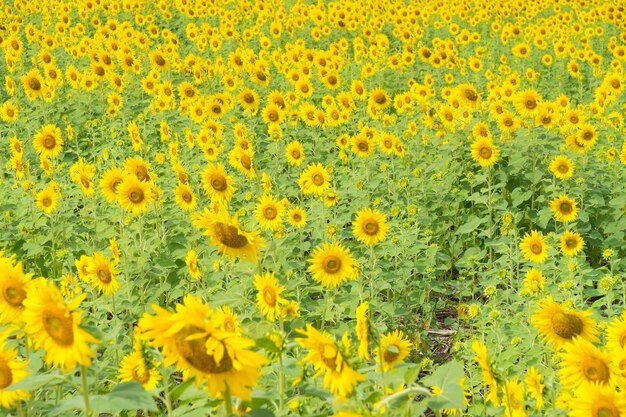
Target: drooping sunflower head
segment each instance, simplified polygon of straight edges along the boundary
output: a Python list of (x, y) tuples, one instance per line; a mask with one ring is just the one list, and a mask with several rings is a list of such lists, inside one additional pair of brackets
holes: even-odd
[(594, 320), (590, 318), (590, 313), (586, 311), (580, 312), (565, 308), (553, 300), (552, 297), (548, 297), (538, 303), (538, 309), (531, 315), (531, 324), (538, 330), (544, 341), (557, 350), (561, 349), (564, 345), (571, 342), (576, 337), (582, 338), (591, 342), (597, 342), (597, 333), (596, 324)]

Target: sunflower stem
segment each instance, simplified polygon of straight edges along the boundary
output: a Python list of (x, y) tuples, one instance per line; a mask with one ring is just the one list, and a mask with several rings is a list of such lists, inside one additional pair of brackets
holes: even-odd
[(90, 408), (89, 397), (89, 389), (87, 381), (87, 369), (85, 365), (81, 365), (82, 392), (84, 403), (85, 411), (85, 415), (88, 417), (93, 416)]
[(164, 391), (165, 399), (165, 403), (167, 410), (167, 414), (168, 416), (172, 416), (173, 412), (173, 410), (171, 398), (168, 381), (170, 376), (167, 371), (167, 370), (164, 366), (163, 369), (162, 376)]
[(232, 397), (231, 395), (230, 388), (227, 383), (225, 383), (226, 387), (226, 388), (223, 394), (224, 400), (224, 405), (225, 417), (229, 417), (233, 415)]

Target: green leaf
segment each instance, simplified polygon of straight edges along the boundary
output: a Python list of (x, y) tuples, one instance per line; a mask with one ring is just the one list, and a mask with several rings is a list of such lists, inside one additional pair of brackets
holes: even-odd
[(243, 415), (243, 416), (254, 417), (273, 417), (275, 416), (273, 412), (267, 409), (254, 409)]
[(464, 376), (463, 365), (457, 361), (453, 360), (441, 366), (434, 371), (432, 375), (425, 377), (421, 382), (428, 387), (438, 387), (442, 392), (438, 395), (432, 397), (427, 401), (430, 407), (437, 410), (443, 408), (460, 409), (464, 407), (464, 395), (463, 390), (459, 383)]
[(255, 340), (256, 344), (256, 346), (264, 349), (269, 352), (276, 353), (280, 353), (280, 350), (271, 339), (264, 337)]
[(58, 384), (64, 381), (64, 379), (60, 374), (56, 373), (47, 373), (43, 374), (32, 374), (28, 376), (22, 380), (16, 383), (11, 385), (4, 390), (9, 391), (20, 390), (29, 391), (33, 391), (45, 386), (49, 386)]
[(405, 383), (409, 384), (415, 381), (419, 374), (421, 370), (421, 365), (416, 365), (407, 369), (407, 370), (404, 375), (404, 377)]
[(459, 227), (457, 231), (458, 234), (467, 234), (472, 232), (475, 230), (487, 220), (486, 218), (480, 218), (476, 216), (471, 216), (466, 223)]
[(115, 414), (123, 410), (137, 410), (141, 409), (151, 411), (158, 411), (157, 405), (152, 397), (139, 383), (133, 381), (117, 385), (111, 392), (105, 395), (97, 395), (90, 397), (90, 405), (92, 409), (98, 412)]

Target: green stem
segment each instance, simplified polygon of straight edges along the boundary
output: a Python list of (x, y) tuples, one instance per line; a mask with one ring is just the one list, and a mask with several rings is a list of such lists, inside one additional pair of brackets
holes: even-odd
[(228, 417), (232, 416), (233, 414), (232, 398), (230, 390), (228, 383), (224, 383), (226, 384), (226, 388), (223, 394), (224, 398), (224, 406), (225, 416)]
[(89, 398), (89, 390), (87, 382), (87, 369), (85, 365), (81, 365), (81, 371), (82, 389), (83, 401), (84, 399), (85, 415), (88, 417), (92, 416), (92, 413), (90, 409)]
[(173, 414), (173, 410), (170, 392), (169, 389), (169, 375), (166, 368), (164, 366), (162, 374), (163, 378), (163, 383), (165, 399), (165, 403), (167, 410), (167, 415), (170, 416)]
[(413, 386), (398, 392), (386, 397), (378, 403), (375, 407), (378, 410), (385, 408), (388, 404), (401, 397), (413, 393), (417, 393), (422, 394), (429, 397), (433, 395), (430, 390), (424, 387), (420, 386)]

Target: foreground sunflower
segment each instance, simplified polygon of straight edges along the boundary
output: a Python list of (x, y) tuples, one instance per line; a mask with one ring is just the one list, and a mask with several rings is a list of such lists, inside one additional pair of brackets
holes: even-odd
[(352, 368), (333, 340), (325, 333), (319, 331), (309, 324), (305, 328), (296, 330), (304, 337), (294, 339), (299, 345), (310, 350), (304, 360), (313, 365), (314, 369), (317, 371), (316, 376), (324, 374), (324, 388), (329, 388), (331, 394), (344, 398), (351, 394), (358, 382), (366, 379), (363, 376)]
[(29, 362), (18, 360), (18, 353), (17, 349), (7, 349), (4, 338), (0, 336), (0, 407), (7, 409), (11, 408), (20, 401), (28, 399), (31, 395), (27, 392), (19, 389), (15, 390), (11, 389), (11, 385), (18, 383), (26, 377), (30, 373), (25, 369)]
[(246, 232), (240, 229), (236, 217), (231, 220), (227, 213), (215, 213), (209, 212), (205, 207), (205, 211), (201, 214), (193, 216), (193, 224), (199, 228), (206, 229), (205, 234), (210, 236), (212, 245), (217, 245), (218, 251), (222, 254), (234, 258), (243, 258), (247, 259), (251, 262), (255, 262), (260, 251), (264, 244), (263, 238), (259, 236), (260, 231), (250, 232)]
[(149, 182), (140, 181), (135, 175), (126, 175), (123, 181), (117, 186), (117, 192), (119, 204), (126, 210), (136, 215), (140, 215), (147, 211), (148, 207), (153, 201), (153, 193)]
[(618, 392), (613, 388), (600, 385), (591, 385), (583, 391), (578, 391), (576, 395), (568, 404), (571, 410), (569, 414), (572, 417), (622, 417), (626, 416), (626, 394), (623, 392)]
[(24, 307), (23, 303), (26, 298), (27, 293), (32, 284), (31, 278), (32, 274), (24, 274), (23, 267), (21, 262), (15, 263), (12, 258), (0, 257), (0, 323), (5, 324), (20, 322)]
[(530, 323), (538, 330), (544, 341), (557, 350), (561, 349), (566, 343), (571, 343), (575, 337), (581, 338), (591, 342), (597, 342), (597, 329), (596, 322), (590, 317), (591, 313), (587, 311), (576, 311), (565, 308), (553, 300), (551, 296), (538, 302), (538, 308), (531, 316)]
[(544, 263), (548, 256), (547, 251), (548, 247), (544, 241), (542, 234), (534, 230), (530, 233), (526, 233), (520, 243), (520, 248), (523, 253), (525, 259), (528, 261), (540, 264)]
[(327, 288), (336, 288), (349, 279), (355, 279), (358, 275), (358, 264), (350, 253), (350, 250), (344, 247), (340, 242), (326, 243), (315, 248), (309, 261), (311, 264), (307, 270), (313, 275), (314, 280)]
[(576, 202), (565, 195), (561, 195), (552, 200), (551, 205), (551, 209), (554, 215), (555, 220), (561, 222), (565, 223), (574, 221), (577, 218), (579, 209), (578, 210)]
[(93, 336), (80, 327), (82, 312), (77, 310), (85, 296), (81, 295), (66, 304), (59, 290), (54, 284), (43, 279), (38, 279), (30, 289), (24, 302), (24, 308), (23, 319), (25, 323), (24, 329), (36, 349), (45, 349), (44, 361), (49, 365), (60, 368), (66, 372), (72, 371), (77, 364), (89, 366), (95, 354), (90, 347), (89, 343), (100, 343)]
[(377, 360), (386, 372), (390, 370), (396, 365), (402, 363), (405, 357), (407, 357), (410, 352), (411, 347), (411, 343), (405, 336), (403, 331), (396, 330), (385, 334), (381, 336), (380, 348), (376, 350), (377, 356)]
[(626, 351), (626, 310), (619, 316), (614, 318), (608, 326), (606, 330), (606, 348), (610, 351), (614, 353)]
[(353, 223), (353, 235), (361, 243), (371, 246), (376, 244), (385, 240), (388, 229), (388, 225), (386, 221), (386, 216), (379, 211), (366, 208), (357, 212), (355, 221)]
[(559, 364), (561, 368), (559, 372), (560, 383), (566, 388), (576, 389), (581, 388), (587, 389), (591, 385), (601, 385), (612, 386), (613, 375), (610, 358), (608, 353), (599, 349), (587, 340), (576, 336), (571, 343), (564, 345), (564, 352), (560, 355), (562, 360)]
[(54, 125), (50, 124), (42, 127), (34, 136), (33, 145), (37, 153), (43, 158), (47, 159), (56, 157), (61, 153), (63, 141), (60, 128)]
[(163, 349), (165, 367), (175, 364), (177, 369), (182, 372), (185, 379), (194, 379), (197, 385), (204, 384), (212, 397), (223, 395), (228, 390), (234, 395), (244, 400), (249, 400), (251, 388), (256, 386), (262, 371), (262, 367), (267, 361), (264, 356), (248, 349), (255, 345), (254, 341), (239, 336), (223, 328), (223, 317), (215, 312), (203, 301), (198, 297), (186, 295), (183, 304), (177, 304), (175, 312), (171, 312), (153, 304), (154, 315), (145, 313), (138, 323), (142, 339), (150, 340), (152, 346)]

